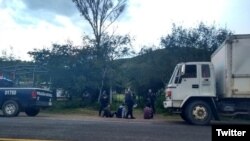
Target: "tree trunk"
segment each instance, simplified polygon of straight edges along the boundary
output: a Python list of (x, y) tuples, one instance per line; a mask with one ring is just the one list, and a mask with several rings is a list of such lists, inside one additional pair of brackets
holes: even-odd
[(100, 102), (100, 100), (102, 93), (104, 85), (104, 81), (106, 76), (107, 69), (105, 66), (103, 73), (101, 82), (101, 86), (99, 87), (99, 91), (98, 102)]

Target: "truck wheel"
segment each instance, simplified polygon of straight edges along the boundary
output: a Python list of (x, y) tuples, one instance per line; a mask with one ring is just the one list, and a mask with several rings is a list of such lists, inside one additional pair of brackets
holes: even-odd
[(26, 115), (31, 116), (36, 116), (40, 111), (40, 109), (38, 108), (26, 108), (25, 111)]
[(9, 101), (5, 101), (2, 107), (2, 109), (4, 116), (9, 117), (19, 116), (18, 115), (20, 111), (19, 110), (19, 106), (17, 102), (13, 100), (7, 100)]
[(188, 121), (192, 124), (201, 125), (205, 125), (209, 124), (212, 118), (212, 112), (210, 107), (207, 102), (201, 101), (194, 101), (192, 102), (188, 105), (187, 106), (186, 113), (186, 117)]
[(181, 112), (180, 115), (183, 120), (189, 123), (190, 123), (187, 118), (184, 112)]

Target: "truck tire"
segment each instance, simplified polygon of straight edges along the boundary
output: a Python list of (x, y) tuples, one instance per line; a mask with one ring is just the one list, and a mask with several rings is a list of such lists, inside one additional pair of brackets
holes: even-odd
[(32, 117), (37, 115), (40, 111), (40, 109), (38, 108), (27, 108), (26, 107), (25, 112), (27, 116), (32, 116)]
[(190, 123), (186, 116), (184, 111), (183, 110), (180, 114), (180, 117), (185, 121), (188, 123)]
[(19, 110), (19, 106), (17, 102), (13, 100), (8, 100), (6, 101), (5, 101), (2, 107), (3, 115), (7, 117), (11, 117), (18, 116), (19, 112), (20, 112)]
[(188, 104), (185, 112), (186, 114), (185, 113), (186, 120), (192, 124), (199, 125), (205, 125), (209, 124), (212, 118), (212, 111), (208, 103), (203, 101), (194, 101)]

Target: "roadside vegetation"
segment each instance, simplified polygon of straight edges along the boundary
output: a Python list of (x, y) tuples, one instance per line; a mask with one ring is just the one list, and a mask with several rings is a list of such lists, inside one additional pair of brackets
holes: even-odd
[[(138, 106), (142, 108), (144, 106), (145, 98), (148, 89), (152, 89), (157, 95), (157, 111), (161, 112), (165, 112), (162, 105), (162, 101), (164, 100), (164, 88), (168, 81), (177, 62), (194, 61), (210, 61), (209, 57), (213, 52), (231, 32), (229, 30), (222, 28), (217, 28), (213, 26), (208, 26), (201, 23), (196, 27), (187, 29), (181, 26), (173, 25), (171, 34), (162, 37), (161, 44), (157, 47), (144, 47), (141, 52), (130, 58), (118, 58), (107, 62), (110, 66), (103, 81), (103, 90), (106, 90), (109, 94), (112, 92), (112, 102), (114, 110), (124, 99), (124, 90), (130, 86), (136, 96)], [(54, 102), (54, 107), (58, 109), (59, 107), (63, 109), (71, 108), (75, 108), (83, 106), (90, 107), (96, 109), (98, 106), (98, 102), (100, 83), (100, 64), (95, 58), (96, 54), (93, 54), (93, 48), (84, 46), (80, 48), (69, 44), (64, 45), (54, 44), (46, 49), (30, 51), (30, 55), (33, 56), (34, 60), (29, 62), (6, 57), (0, 59), (0, 68), (3, 68), (7, 66), (24, 65), (34, 65), (41, 66), (47, 69), (48, 73), (36, 73), (34, 86), (40, 86), (41, 83), (45, 83), (50, 89), (54, 91), (54, 96), (56, 101), (56, 93), (59, 88), (63, 90), (62, 96), (68, 100), (63, 102)], [(18, 76), (18, 81), (33, 79), (32, 71), (30, 74), (22, 75), (15, 74)], [(80, 102), (84, 93), (88, 92), (89, 95), (88, 100), (83, 103)], [(7, 72), (3, 72), (6, 74), (7, 77)]]
[[(85, 110), (81, 113), (92, 114), (90, 111), (98, 109), (98, 102), (101, 94), (104, 90), (108, 92), (112, 106), (112, 110), (116, 109), (124, 100), (124, 90), (129, 87), (136, 96), (139, 112), (145, 105), (145, 99), (148, 89), (152, 89), (154, 93), (157, 93), (156, 105), (157, 113), (166, 113), (162, 103), (164, 99), (164, 88), (170, 78), (175, 65), (179, 62), (194, 61), (210, 61), (210, 56), (219, 46), (232, 32), (228, 29), (221, 27), (217, 27), (214, 25), (207, 25), (202, 22), (192, 28), (186, 28), (180, 25), (173, 24), (171, 32), (162, 37), (158, 45), (151, 46), (145, 45), (139, 53), (135, 53), (132, 46), (134, 39), (129, 34), (125, 35), (119, 35), (114, 33), (110, 34), (107, 29), (125, 12), (127, 0), (122, 0), (118, 1), (112, 0), (106, 0), (107, 3), (91, 1), (86, 1), (85, 5), (78, 0), (72, 0), (76, 5), (85, 22), (89, 24), (93, 32), (93, 35), (84, 35), (82, 46), (74, 46), (70, 41), (66, 44), (53, 44), (42, 49), (37, 49), (31, 50), (28, 54), (34, 59), (31, 61), (21, 61), (11, 54), (9, 55), (5, 52), (0, 58), (0, 71), (2, 75), (9, 77), (15, 82), (32, 81), (32, 87), (46, 87), (53, 91), (54, 95), (53, 107), (47, 111), (52, 112), (74, 112), (79, 113), (83, 109)], [(32, 65), (46, 68), (46, 73), (33, 72), (19, 73), (16, 68), (6, 71), (6, 66), (16, 66), (18, 65)], [(60, 96), (67, 100), (58, 101), (58, 90), (62, 90)], [(85, 93), (88, 93), (88, 97), (83, 98)]]

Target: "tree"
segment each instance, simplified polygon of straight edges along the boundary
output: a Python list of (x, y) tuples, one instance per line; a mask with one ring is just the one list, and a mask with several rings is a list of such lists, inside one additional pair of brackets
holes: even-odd
[(86, 82), (86, 81), (90, 76), (90, 72), (89, 65), (92, 59), (92, 55), (90, 50), (87, 46), (83, 48), (76, 47), (69, 43), (69, 44), (60, 45), (58, 44), (53, 44), (51, 49), (45, 49), (30, 51), (29, 53), (34, 59), (36, 65), (43, 66), (49, 69), (49, 73), (52, 77), (52, 82), (53, 88), (62, 88), (66, 90), (75, 95), (79, 95), (87, 85), (86, 84), (92, 84), (91, 82), (87, 83)]
[(111, 48), (107, 48), (106, 39), (103, 38), (107, 32), (108, 27), (114, 23), (121, 15), (124, 11), (126, 7), (127, 0), (72, 0), (76, 5), (76, 6), (81, 14), (84, 18), (90, 25), (93, 31), (93, 32), (95, 39), (95, 45), (94, 45), (96, 52), (97, 58), (96, 63), (100, 66), (101, 74), (100, 72), (101, 83), (99, 87), (99, 95), (98, 102), (104, 85), (104, 81), (106, 77), (108, 69), (107, 63), (110, 59), (110, 54), (112, 54), (112, 50), (108, 50)]
[(98, 56), (101, 57), (103, 52), (101, 52), (101, 46), (102, 38), (109, 26), (117, 20), (117, 18), (121, 16), (121, 15), (124, 11), (126, 6), (127, 0), (79, 0), (72, 0), (76, 5), (81, 14), (84, 18), (90, 25), (93, 31), (95, 38), (96, 45), (95, 46), (98, 52)]
[[(53, 44), (50, 49), (34, 49), (34, 51), (30, 51), (29, 53), (34, 59), (35, 64), (41, 66), (45, 67), (49, 69), (49, 73), (52, 77), (53, 88), (62, 88), (68, 91), (75, 96), (79, 96), (85, 90), (91, 91), (98, 92), (98, 87), (100, 87), (100, 82), (108, 82), (101, 84), (107, 88), (112, 85), (115, 73), (115, 65), (113, 65), (113, 61), (118, 58), (122, 56), (130, 53), (129, 47), (130, 39), (129, 35), (124, 36), (118, 35), (114, 35), (110, 36), (106, 34), (105, 35), (102, 43), (103, 49), (110, 53), (105, 53), (107, 56), (107, 60), (102, 63), (96, 61), (96, 57), (95, 50), (93, 47), (95, 42), (87, 36), (83, 37), (84, 45), (82, 46), (74, 46), (70, 43), (66, 44)], [(104, 74), (107, 76), (103, 81), (103, 78), (98, 76), (101, 74), (101, 67), (106, 69)], [(91, 98), (98, 98), (95, 94)]]
[(141, 50), (140, 55), (128, 60), (123, 64), (121, 65), (122, 69), (127, 74), (121, 74), (126, 77), (122, 80), (128, 79), (126, 80), (131, 83), (134, 88), (139, 96), (143, 97), (146, 93), (149, 88), (153, 89), (155, 91), (162, 89), (170, 78), (177, 63), (189, 61), (210, 61), (210, 57), (214, 50), (218, 48), (221, 44), (231, 32), (224, 28), (217, 28), (214, 26), (208, 26), (202, 23), (199, 24), (199, 25), (193, 28), (186, 28), (179, 26), (173, 25), (172, 32), (166, 36), (162, 37), (161, 44), (163, 48), (162, 49), (152, 50), (156, 47), (149, 48), (151, 47), (144, 48)]
[(1, 55), (0, 60), (13, 61), (18, 60), (14, 54), (13, 52), (13, 48), (14, 47), (10, 46), (9, 51), (5, 50), (3, 50), (1, 51)]
[(161, 38), (161, 45), (173, 54), (175, 54), (175, 58), (178, 62), (185, 61), (209, 61), (210, 59), (211, 54), (217, 49), (226, 38), (229, 35), (233, 33), (225, 28), (216, 28), (213, 24), (212, 26), (208, 26), (201, 22), (197, 27), (193, 28), (186, 29), (181, 26), (176, 26), (174, 23), (172, 29), (172, 33), (166, 36)]
[[(94, 65), (94, 68), (92, 68), (92, 72), (95, 72), (95, 74), (102, 74), (102, 77), (97, 77), (101, 75), (95, 75), (95, 80), (101, 82), (99, 86), (98, 85), (100, 94), (102, 90), (103, 89), (110, 89), (110, 92), (112, 92), (112, 87), (116, 78), (116, 74), (117, 66), (114, 62), (118, 59), (125, 56), (130, 55), (135, 53), (130, 49), (131, 45), (131, 37), (128, 35), (114, 35), (103, 34), (103, 38), (101, 44), (102, 48), (101, 52), (103, 52), (103, 60), (96, 60), (95, 56), (93, 61)], [(88, 37), (88, 44), (93, 44), (89, 46), (93, 46), (94, 42), (90, 39)]]

